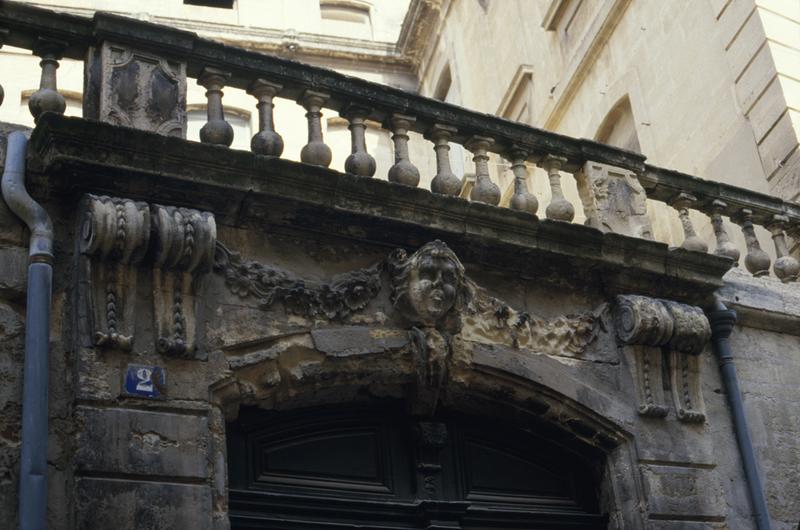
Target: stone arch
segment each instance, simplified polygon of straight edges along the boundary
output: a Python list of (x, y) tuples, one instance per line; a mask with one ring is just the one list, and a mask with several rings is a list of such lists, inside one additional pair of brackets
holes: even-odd
[[(640, 514), (634, 507), (643, 497), (635, 468), (634, 436), (618, 421), (609, 417), (609, 410), (598, 410), (594, 390), (581, 381), (543, 359), (513, 357), (500, 345), (470, 346), (456, 342), (445, 380), (438, 386), (420, 381), (419, 372), (423, 360), (414, 341), (414, 331), (360, 328), (319, 330), (304, 336), (289, 337), (279, 345), (273, 345), (269, 354), (257, 353), (245, 360), (230, 362), (226, 377), (212, 386), (212, 401), (215, 405), (218, 440), (217, 472), (225, 473), (226, 464), (224, 431), (226, 423), (236, 420), (240, 407), (247, 405), (277, 411), (362, 403), (381, 398), (392, 398), (405, 404), (411, 414), (432, 415), (431, 400), (435, 398), (437, 407), (478, 417), (493, 418), (515, 424), (535, 425), (553, 442), (568, 444), (594, 455), (601, 462), (600, 500), (603, 511), (611, 516), (609, 528), (637, 528)], [(383, 349), (366, 347), (343, 352), (335, 350), (332, 344), (341, 339), (340, 333), (380, 336)], [(222, 509), (219, 516), (226, 517), (227, 492), (220, 488), (217, 503)], [(625, 404), (610, 402), (602, 404), (607, 409), (622, 408)]]
[[(303, 280), (272, 266), (250, 262), (223, 247), (218, 248), (215, 267), (239, 299), (257, 298), (250, 312), (266, 322), (261, 337), (239, 338), (236, 344), (223, 345), (209, 355), (210, 370), (217, 378), (211, 386), (212, 428), (215, 438), (215, 476), (220, 477), (215, 501), (220, 519), (226, 517), (225, 465), (225, 424), (235, 419), (242, 405), (280, 411), (359, 402), (375, 398), (393, 398), (403, 402), (413, 416), (433, 417), (439, 407), (471, 414), (545, 426), (554, 439), (568, 440), (595, 452), (605, 463), (601, 503), (611, 516), (611, 528), (641, 528), (644, 497), (637, 466), (632, 427), (636, 424), (635, 381), (628, 373), (625, 357), (620, 355), (607, 304), (602, 304), (587, 312), (544, 318), (512, 308), (470, 280), (456, 255), (441, 241), (432, 241), (411, 254), (400, 248), (382, 262), (323, 280)], [(622, 371), (614, 363), (598, 369), (600, 357), (621, 363)]]

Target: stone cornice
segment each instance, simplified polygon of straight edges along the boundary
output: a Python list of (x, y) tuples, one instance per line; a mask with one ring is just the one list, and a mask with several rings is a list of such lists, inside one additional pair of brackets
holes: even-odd
[(48, 114), (43, 116), (30, 141), (31, 187), (38, 198), (67, 197), (89, 192), (207, 210), (214, 213), (220, 225), (278, 226), (394, 246), (413, 247), (424, 241), (443, 238), (468, 263), (517, 277), (600, 286), (609, 294), (635, 292), (697, 304), (704, 303), (722, 283), (721, 278), (731, 263), (725, 258), (677, 249), (671, 250), (661, 243), (602, 232), (580, 225), (536, 219), (532, 215), (444, 196), (375, 179), (362, 178), (314, 166), (222, 148), (96, 122)]

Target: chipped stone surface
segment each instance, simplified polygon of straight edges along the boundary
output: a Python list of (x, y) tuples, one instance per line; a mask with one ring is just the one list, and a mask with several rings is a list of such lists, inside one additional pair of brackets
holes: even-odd
[(75, 464), (80, 472), (97, 472), (136, 474), (148, 476), (156, 475), (163, 476), (165, 480), (172, 478), (190, 478), (205, 479), (208, 475), (209, 439), (207, 418), (195, 416), (121, 409), (99, 409), (80, 407), (75, 416), (80, 428), (77, 434)]

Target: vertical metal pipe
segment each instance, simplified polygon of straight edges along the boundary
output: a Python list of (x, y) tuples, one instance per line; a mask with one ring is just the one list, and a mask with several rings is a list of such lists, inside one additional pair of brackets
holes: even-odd
[(30, 197), (25, 188), (25, 158), (27, 146), (27, 138), (24, 133), (17, 131), (10, 134), (8, 138), (4, 173), (2, 179), (2, 195), (10, 209), (25, 222), (31, 232), (27, 286), (25, 349), (22, 410), (22, 426), (19, 499), (19, 529), (24, 530), (42, 530), (46, 529), (47, 499), (48, 388), (49, 334), (52, 289), (53, 235), (52, 222), (44, 209)]
[(25, 349), (22, 410), (23, 414), (20, 477), (19, 517), (21, 530), (42, 530), (46, 528), (47, 483), (48, 409), (48, 378), (49, 332), (51, 299), (52, 267), (49, 263), (34, 263), (29, 264), (28, 272)]
[(729, 339), (736, 321), (736, 312), (728, 309), (721, 301), (717, 300), (713, 309), (708, 315), (712, 331), (712, 342), (718, 357), (722, 377), (732, 415), (734, 429), (743, 465), (749, 494), (758, 530), (771, 530), (771, 526), (768, 508), (747, 423), (732, 352)]

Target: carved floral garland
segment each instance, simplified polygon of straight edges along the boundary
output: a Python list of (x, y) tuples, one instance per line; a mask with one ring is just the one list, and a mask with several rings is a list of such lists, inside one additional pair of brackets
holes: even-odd
[(345, 318), (354, 312), (363, 309), (379, 292), (381, 288), (380, 276), (381, 264), (344, 273), (333, 277), (328, 282), (301, 279), (279, 269), (253, 261), (243, 259), (239, 253), (230, 250), (217, 241), (215, 252), (214, 269), (225, 277), (226, 284), (232, 292), (242, 298), (257, 297), (261, 309), (267, 309), (277, 302), (282, 302), (287, 312), (308, 317), (324, 317), (332, 320)]

